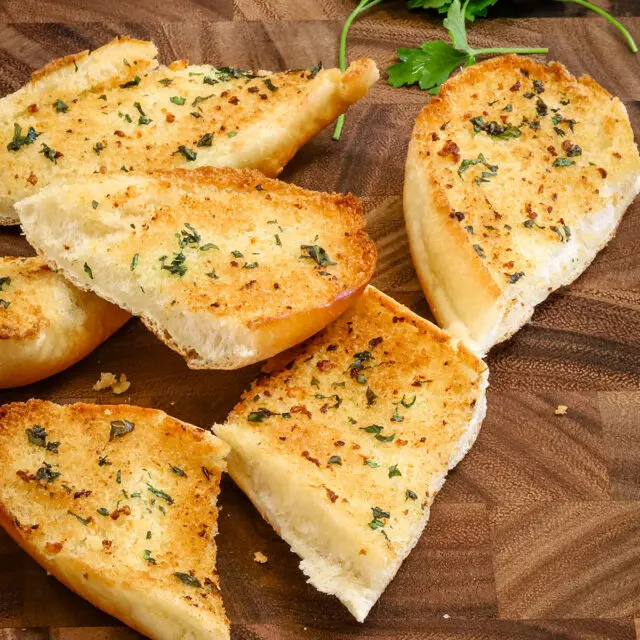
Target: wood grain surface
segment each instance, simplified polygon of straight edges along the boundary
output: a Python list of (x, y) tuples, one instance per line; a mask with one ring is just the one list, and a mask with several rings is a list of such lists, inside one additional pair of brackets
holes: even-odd
[[(488, 413), (476, 446), (450, 477), (435, 504), (427, 531), (363, 626), (355, 622), (338, 602), (306, 584), (295, 557), (227, 477), (223, 483), (219, 544), (219, 566), (225, 603), (236, 640), (365, 639), (391, 640), (521, 638), (640, 639), (640, 205), (638, 201), (628, 212), (615, 239), (576, 283), (552, 295), (537, 311), (531, 323), (487, 358), (491, 372)], [(155, 40), (165, 61), (186, 57), (195, 62), (279, 70), (337, 62), (337, 37), (342, 21), (355, 4), (350, 0), (187, 0), (161, 1), (4, 0), (0, 7), (0, 95), (17, 89), (34, 69), (59, 56), (100, 45), (118, 33)], [(364, 198), (370, 232), (378, 244), (379, 262), (375, 285), (430, 318), (411, 263), (401, 208), (404, 157), (414, 119), (427, 97), (416, 89), (392, 89), (382, 80), (365, 100), (349, 112), (342, 140), (335, 144), (326, 130), (302, 149), (281, 177), (309, 188), (353, 192)], [(189, 371), (182, 360), (133, 320), (90, 356), (66, 372), (24, 389), (0, 392), (2, 403), (36, 397), (59, 401), (122, 402), (154, 407), (203, 427), (223, 419), (256, 372), (256, 366), (234, 372)], [(578, 7), (550, 1), (502, 1), (492, 14), (496, 19), (477, 21), (469, 31), (473, 45), (544, 45), (575, 74), (588, 72), (626, 103), (636, 132), (640, 135), (640, 55), (632, 56), (611, 26)], [(139, 637), (67, 590), (0, 533), (0, 640), (122, 640)], [(444, 35), (437, 15), (410, 13), (402, 2), (386, 2), (353, 25), (349, 56), (373, 56), (382, 70), (394, 60), (394, 49)], [(640, 39), (639, 0), (600, 1)], [(125, 372), (133, 384), (122, 397), (91, 390), (101, 371)], [(32, 252), (16, 228), (0, 231), (0, 254), (29, 256)], [(253, 561), (253, 552), (262, 550), (270, 559), (264, 566)], [(553, 415), (558, 403), (570, 407), (565, 417)]]

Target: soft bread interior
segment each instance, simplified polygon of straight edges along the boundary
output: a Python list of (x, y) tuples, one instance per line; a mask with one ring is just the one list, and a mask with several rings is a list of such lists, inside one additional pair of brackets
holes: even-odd
[[(262, 450), (259, 435), (237, 432), (232, 424), (214, 426), (216, 434), (228, 443), (232, 449), (227, 461), (229, 474), (251, 500), (262, 515), (301, 558), (300, 567), (312, 585), (320, 591), (337, 597), (359, 622), (363, 622), (371, 609), (419, 539), (429, 519), (430, 505), (424, 508), (423, 517), (409, 544), (390, 563), (385, 556), (371, 553), (360, 555), (362, 541), (353, 533), (352, 520), (337, 518), (335, 512), (309, 492), (305, 483), (298, 483), (287, 467), (269, 452)], [(485, 371), (483, 386), (472, 417), (449, 460), (448, 469), (453, 469), (473, 445), (486, 412), (485, 390), (488, 375)], [(432, 477), (429, 493), (435, 496), (445, 482), (446, 472)]]

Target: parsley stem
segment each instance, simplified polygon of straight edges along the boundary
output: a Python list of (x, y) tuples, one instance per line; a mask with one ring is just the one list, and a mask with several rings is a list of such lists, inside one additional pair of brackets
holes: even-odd
[(593, 11), (607, 20), (620, 31), (627, 42), (632, 52), (637, 54), (638, 50), (638, 47), (628, 30), (617, 20), (611, 15), (599, 7), (585, 0), (556, 0), (562, 2), (571, 2), (582, 6)]
[[(349, 29), (354, 20), (362, 13), (382, 2), (384, 0), (360, 0), (357, 6), (347, 18), (343, 26), (340, 37), (339, 54), (339, 67), (342, 72), (346, 72), (346, 57), (347, 37)], [(338, 117), (332, 139), (336, 141), (340, 139), (342, 130), (344, 123), (344, 113)]]
[(547, 54), (550, 50), (547, 48), (519, 48), (494, 48), (474, 49), (470, 50), (473, 55), (485, 55), (508, 54), (512, 53), (517, 54)]

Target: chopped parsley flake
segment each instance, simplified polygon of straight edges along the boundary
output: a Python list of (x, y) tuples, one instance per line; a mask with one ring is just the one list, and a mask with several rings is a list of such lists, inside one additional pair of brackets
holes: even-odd
[(390, 518), (390, 513), (384, 511), (378, 507), (372, 507), (372, 511), (373, 517), (372, 521), (368, 523), (369, 527), (375, 530), (384, 527), (386, 523), (385, 524), (384, 520)]
[(170, 97), (170, 102), (177, 105), (181, 105), (180, 106), (185, 104), (186, 99), (185, 97), (177, 96), (174, 96)]
[(14, 122), (14, 135), (12, 141), (7, 146), (7, 150), (12, 151), (17, 151), (21, 148), (26, 145), (32, 144), (40, 134), (32, 127), (29, 127), (26, 135), (22, 137), (22, 129), (20, 125)]
[(57, 99), (53, 106), (57, 113), (66, 113), (68, 110), (68, 105), (64, 103), (61, 99)]
[(307, 255), (301, 255), (300, 259), (313, 259), (319, 266), (323, 267), (336, 265), (337, 263), (332, 261), (325, 250), (320, 245), (301, 245), (301, 250), (305, 251)]
[(83, 268), (85, 272), (90, 278), (91, 279), (93, 279), (93, 275), (91, 267), (85, 262)]
[(127, 420), (118, 420), (110, 422), (111, 426), (109, 441), (111, 442), (116, 438), (121, 437), (130, 433), (134, 430), (135, 424)]
[(388, 477), (391, 478), (395, 477), (402, 476), (402, 474), (398, 468), (397, 464), (389, 467), (388, 472)]
[(202, 588), (201, 582), (195, 577), (188, 573), (176, 572), (173, 575), (179, 579), (186, 585), (192, 587), (198, 588)]

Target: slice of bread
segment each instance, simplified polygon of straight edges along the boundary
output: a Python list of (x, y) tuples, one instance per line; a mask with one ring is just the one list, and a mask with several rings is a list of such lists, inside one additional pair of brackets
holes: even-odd
[(625, 106), (587, 76), (576, 79), (559, 63), (540, 65), (527, 58), (509, 56), (492, 59), (464, 70), (443, 86), (441, 92), (418, 115), (408, 153), (404, 192), (405, 217), (414, 262), (427, 298), (440, 325), (483, 353), (518, 330), (531, 316), (535, 307), (554, 290), (575, 280), (612, 237), (624, 212), (640, 190), (640, 160)]
[(126, 312), (92, 294), (77, 289), (62, 276), (50, 270), (40, 258), (0, 257), (0, 389), (20, 386), (32, 383), (64, 370), (87, 355), (125, 323), (130, 318)]
[(185, 60), (155, 69), (156, 47), (151, 43), (119, 38), (90, 54), (86, 52), (55, 61), (37, 73), (26, 87), (0, 101), (0, 128), (4, 142), (0, 147), (0, 161), (5, 168), (0, 178), (0, 223), (10, 224), (18, 221), (12, 205), (66, 173), (124, 170), (168, 169), (174, 167), (194, 168), (207, 165), (255, 168), (274, 177), (304, 143), (364, 95), (379, 76), (373, 60), (356, 60), (344, 74), (337, 69), (314, 69), (275, 73), (189, 65)]
[(216, 569), (217, 496), (228, 447), (210, 433), (170, 417), (161, 411), (124, 405), (101, 405), (79, 404), (62, 406), (49, 402), (35, 400), (0, 407), (0, 523), (12, 538), (51, 574), (88, 601), (155, 640), (201, 639), (214, 640), (229, 638), (229, 625), (224, 613)]
[(356, 197), (312, 192), (245, 170), (203, 168), (191, 171), (177, 169), (172, 172), (96, 174), (50, 185), (37, 194), (17, 204), (28, 241), (78, 286), (91, 291), (141, 317), (147, 326), (171, 347), (183, 355), (191, 368), (233, 369), (261, 360), (292, 346), (326, 326), (349, 306), (370, 280), (375, 267), (375, 247), (364, 229), (364, 215)]
[(214, 426), (215, 433), (231, 445), (227, 470), (265, 518), (302, 559), (300, 567), (319, 591), (336, 595), (357, 619), (362, 622), (419, 538), (427, 522), (432, 501), (443, 484), (448, 471), (459, 462), (475, 440), (485, 412), (485, 392), (488, 372), (483, 362), (441, 330), (370, 286), (354, 306), (325, 330), (292, 353), (283, 354), (268, 364), (267, 374), (259, 377), (222, 425)]

